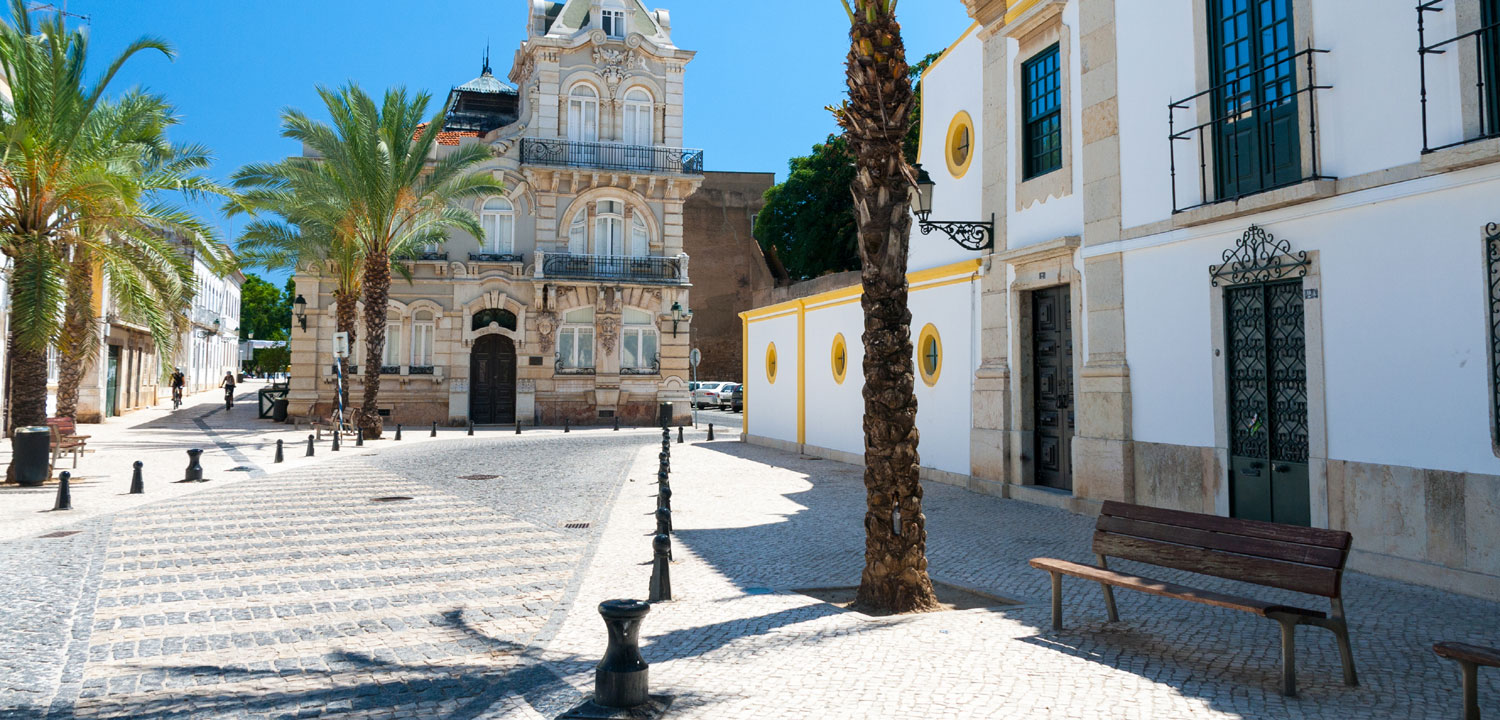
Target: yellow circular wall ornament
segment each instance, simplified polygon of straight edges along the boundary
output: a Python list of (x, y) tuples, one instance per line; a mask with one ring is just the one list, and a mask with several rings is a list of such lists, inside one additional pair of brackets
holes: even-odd
[(776, 379), (778, 360), (776, 347), (774, 343), (768, 343), (765, 362), (766, 376), (769, 383), (774, 384)]
[(916, 347), (917, 355), (916, 362), (919, 373), (924, 383), (930, 387), (934, 387), (940, 377), (942, 366), (942, 345), (940, 336), (934, 325), (929, 323), (921, 330)]
[(966, 111), (959, 111), (950, 123), (945, 144), (945, 157), (950, 173), (955, 179), (962, 178), (966, 173), (972, 161), (974, 152), (974, 131), (972, 119)]
[(839, 333), (834, 336), (831, 353), (831, 361), (833, 376), (836, 383), (841, 384), (845, 381), (847, 370), (847, 345), (843, 335)]

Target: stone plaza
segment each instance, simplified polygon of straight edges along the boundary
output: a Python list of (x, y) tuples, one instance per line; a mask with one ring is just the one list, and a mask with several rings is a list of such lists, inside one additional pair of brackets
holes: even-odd
[[(136, 446), (123, 438), (83, 462), (73, 512), (47, 512), (51, 499), (6, 486), (5, 534), (0, 587), (0, 718), (554, 718), (589, 695), (606, 637), (595, 607), (603, 599), (647, 596), (659, 434), (653, 430), (494, 429), (421, 431), (333, 454), (323, 440), (317, 457), (273, 466), (267, 429), (244, 407), (229, 413), (192, 402), (180, 412), (148, 411)], [(1025, 565), (1035, 555), (1088, 561), (1091, 518), (929, 483), (925, 498), (933, 579), (1015, 604), (887, 618), (866, 617), (795, 591), (856, 585), (863, 560), (863, 485), (858, 467), (736, 442), (735, 428), (721, 426), (713, 443), (701, 425), (672, 447), (674, 600), (654, 605), (641, 632), (653, 692), (674, 696), (667, 717), (698, 718), (1327, 718), (1458, 717), (1458, 670), (1429, 651), (1439, 639), (1495, 644), (1499, 603), (1351, 573), (1344, 585), (1361, 685), (1344, 687), (1332, 635), (1314, 628), (1299, 631), (1299, 698), (1280, 695), (1276, 625), (1253, 616), (1125, 592), (1118, 593), (1122, 623), (1107, 624), (1098, 587), (1069, 581), (1067, 629), (1049, 630), (1046, 575)], [(161, 453), (153, 467), (194, 444), (206, 447), (207, 484), (172, 484), (181, 470), (152, 474), (145, 497), (124, 495), (130, 456)], [(1481, 674), (1481, 708), (1497, 708), (1500, 681)], [(1248, 595), (1292, 602), (1296, 595), (1255, 588)], [(1192, 579), (1201, 587), (1234, 592), (1234, 582)], [(1152, 569), (1146, 573), (1172, 582), (1189, 576)]]

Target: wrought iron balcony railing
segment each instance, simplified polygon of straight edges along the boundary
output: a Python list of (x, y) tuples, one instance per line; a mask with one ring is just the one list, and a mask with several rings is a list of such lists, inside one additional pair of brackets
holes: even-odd
[(614, 256), (537, 252), (535, 266), (535, 277), (539, 279), (547, 278), (620, 281), (659, 284), (684, 284), (688, 282), (688, 255), (680, 255), (673, 257), (639, 256)]
[(519, 263), (523, 262), (523, 256), (519, 254), (507, 253), (469, 253), (469, 260), (473, 262), (512, 263)]
[(521, 164), (613, 170), (631, 172), (698, 175), (703, 173), (703, 150), (593, 142), (584, 142), (539, 138), (523, 138), (521, 145)]
[[(1424, 154), (1476, 141), (1500, 136), (1500, 22), (1492, 22), (1474, 30), (1428, 44), (1426, 36), (1425, 20), (1428, 13), (1442, 13), (1447, 0), (1431, 0), (1417, 5), (1417, 25), (1419, 41), (1420, 95)], [(1453, 50), (1462, 63), (1472, 63), (1470, 68), (1460, 68), (1460, 73), (1472, 73), (1473, 90), (1460, 90), (1464, 93), (1473, 92), (1474, 116), (1464, 118), (1462, 136), (1457, 140), (1433, 146), (1428, 87), (1429, 55), (1443, 55)], [(1467, 104), (1460, 95), (1452, 107), (1458, 110)], [(1466, 41), (1473, 42), (1471, 53), (1465, 53)], [(1444, 78), (1439, 78), (1433, 87), (1442, 87)]]
[[(1212, 204), (1225, 202), (1307, 181), (1336, 179), (1321, 174), (1315, 91), (1333, 89), (1316, 83), (1314, 57), (1330, 51), (1310, 47), (1297, 52), (1283, 53), (1256, 66), (1239, 70), (1234, 77), (1169, 104), (1169, 149), (1173, 213)], [(1184, 203), (1178, 190), (1178, 150), (1180, 142), (1195, 146), (1199, 175), (1199, 198)], [(1187, 112), (1195, 119), (1208, 117), (1183, 130), (1178, 130), (1179, 113)]]
[(651, 358), (650, 364), (642, 367), (623, 367), (619, 370), (621, 375), (644, 376), (654, 376), (660, 374), (660, 354), (658, 353)]

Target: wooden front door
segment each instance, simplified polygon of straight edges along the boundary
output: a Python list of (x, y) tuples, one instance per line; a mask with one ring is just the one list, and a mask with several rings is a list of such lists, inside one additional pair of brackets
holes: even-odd
[(516, 399), (517, 359), (513, 340), (501, 335), (488, 335), (479, 339), (474, 343), (471, 355), (470, 420), (476, 424), (505, 424), (515, 422)]
[(1072, 490), (1070, 454), (1074, 423), (1073, 396), (1073, 354), (1071, 324), (1070, 291), (1066, 285), (1032, 292), (1032, 332), (1034, 459), (1036, 484), (1064, 490)]
[(1303, 286), (1300, 280), (1234, 286), (1225, 290), (1226, 363), (1230, 440), (1230, 511), (1234, 517), (1300, 525), (1311, 525), (1309, 471), (1309, 454)]

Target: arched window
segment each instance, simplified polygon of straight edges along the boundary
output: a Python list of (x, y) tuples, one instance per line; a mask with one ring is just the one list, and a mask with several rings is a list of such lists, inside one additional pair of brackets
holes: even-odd
[(621, 366), (622, 370), (649, 370), (659, 366), (658, 349), (658, 333), (652, 316), (649, 312), (626, 307), (622, 314), (623, 321)]
[(432, 368), (434, 360), (435, 320), (433, 313), (427, 310), (420, 310), (413, 314), (413, 323), (410, 366), (414, 369), (419, 368)]
[(578, 84), (571, 89), (569, 96), (568, 134), (570, 140), (577, 142), (598, 142), (598, 93), (588, 84)]
[(585, 209), (579, 209), (575, 214), (569, 230), (569, 252), (573, 254), (587, 254), (588, 250), (587, 225), (587, 213)]
[(381, 363), (383, 373), (390, 374), (398, 372), (401, 364), (402, 328), (400, 318), (393, 316), (388, 318), (383, 352)]
[(629, 254), (638, 257), (643, 257), (649, 255), (650, 243), (649, 231), (644, 215), (638, 210), (633, 214), (631, 226), (631, 237)]
[(471, 323), (471, 330), (476, 332), (489, 327), (493, 323), (502, 328), (514, 331), (518, 328), (517, 316), (508, 310), (500, 309), (487, 309), (474, 314)]
[(514, 252), (514, 207), (510, 201), (503, 197), (492, 197), (484, 203), (481, 210), (481, 225), (485, 233), (484, 243), (487, 252), (498, 254), (510, 254)]
[(590, 369), (594, 367), (594, 310), (591, 306), (564, 313), (563, 325), (559, 331), (558, 348), (558, 369)]
[(641, 88), (637, 87), (630, 90), (625, 94), (623, 131), (622, 142), (638, 146), (649, 146), (654, 144), (653, 105), (651, 95)]
[(617, 256), (628, 254), (625, 246), (624, 225), (624, 203), (617, 200), (600, 200), (596, 206), (594, 245), (595, 254)]

